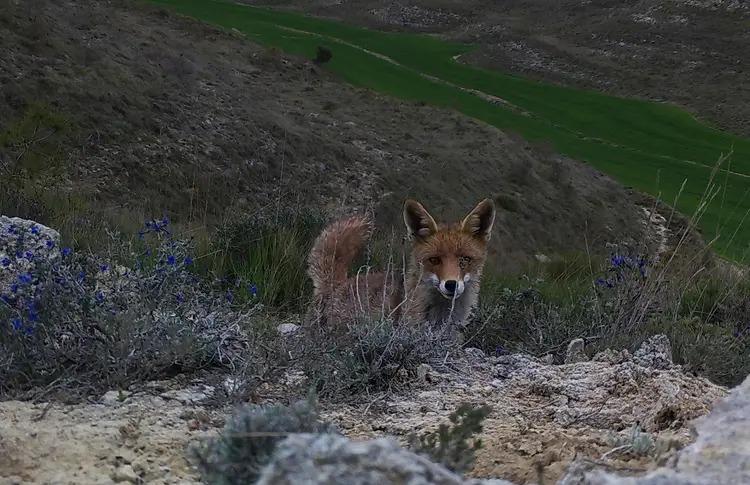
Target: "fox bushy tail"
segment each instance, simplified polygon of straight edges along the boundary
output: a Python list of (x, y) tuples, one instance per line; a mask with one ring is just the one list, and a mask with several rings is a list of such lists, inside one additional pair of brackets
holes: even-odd
[(319, 301), (326, 299), (338, 287), (345, 283), (349, 268), (369, 239), (373, 229), (372, 221), (368, 217), (354, 216), (333, 223), (323, 230), (314, 243), (308, 259), (308, 273), (314, 283), (314, 297)]

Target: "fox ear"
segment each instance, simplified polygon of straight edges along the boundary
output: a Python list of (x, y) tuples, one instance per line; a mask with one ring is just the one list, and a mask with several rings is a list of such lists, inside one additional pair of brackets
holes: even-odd
[(463, 221), (461, 225), (461, 230), (470, 233), (475, 237), (480, 238), (486, 241), (490, 239), (495, 217), (495, 209), (494, 202), (490, 199), (484, 199), (475, 207)]
[(404, 221), (410, 237), (423, 239), (437, 232), (437, 225), (432, 217), (420, 203), (410, 199), (405, 201), (403, 213)]

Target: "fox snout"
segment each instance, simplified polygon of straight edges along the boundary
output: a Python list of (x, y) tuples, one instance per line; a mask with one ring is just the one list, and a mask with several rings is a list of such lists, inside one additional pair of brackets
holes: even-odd
[(470, 275), (466, 274), (462, 279), (454, 279), (450, 278), (446, 279), (441, 279), (438, 275), (430, 273), (426, 279), (429, 281), (442, 296), (448, 299), (457, 299), (465, 292), (466, 284), (470, 279)]
[(465, 287), (464, 282), (459, 280), (450, 279), (448, 280), (441, 281), (438, 288), (441, 294), (445, 297), (451, 299), (460, 297), (464, 291)]

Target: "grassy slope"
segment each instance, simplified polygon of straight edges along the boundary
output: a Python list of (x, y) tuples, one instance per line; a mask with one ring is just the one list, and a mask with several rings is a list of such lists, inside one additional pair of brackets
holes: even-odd
[[(460, 64), (451, 58), (466, 51), (472, 46), (448, 43), (428, 36), (378, 32), (296, 14), (244, 6), (213, 0), (151, 0), (183, 13), (222, 26), (239, 30), (255, 41), (280, 48), (288, 52), (312, 57), (318, 45), (330, 45), (335, 55), (328, 66), (349, 82), (399, 97), (449, 107), (508, 131), (516, 131), (531, 140), (548, 140), (561, 153), (587, 162), (619, 179), (622, 183), (662, 197), (667, 203), (675, 200), (684, 181), (686, 185), (677, 203), (678, 208), (688, 214), (693, 213), (706, 189), (712, 169), (721, 154), (733, 150), (731, 173), (721, 172), (714, 182), (724, 185), (707, 210), (700, 224), (707, 240), (721, 233), (716, 249), (729, 257), (740, 258), (750, 241), (750, 226), (739, 227), (750, 202), (745, 196), (750, 184), (750, 141), (717, 130), (695, 120), (686, 112), (671, 106), (609, 96), (598, 93), (544, 84)], [(423, 77), (420, 72), (434, 76), (453, 84), (495, 95), (514, 105), (517, 109), (491, 103), (473, 94)], [(335, 39), (387, 56), (401, 65), (395, 65)]]

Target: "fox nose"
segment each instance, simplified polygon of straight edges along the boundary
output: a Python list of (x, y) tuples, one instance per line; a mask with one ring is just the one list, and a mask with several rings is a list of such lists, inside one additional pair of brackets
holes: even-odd
[(457, 281), (455, 280), (446, 280), (444, 284), (446, 291), (452, 294), (455, 293), (457, 285)]

